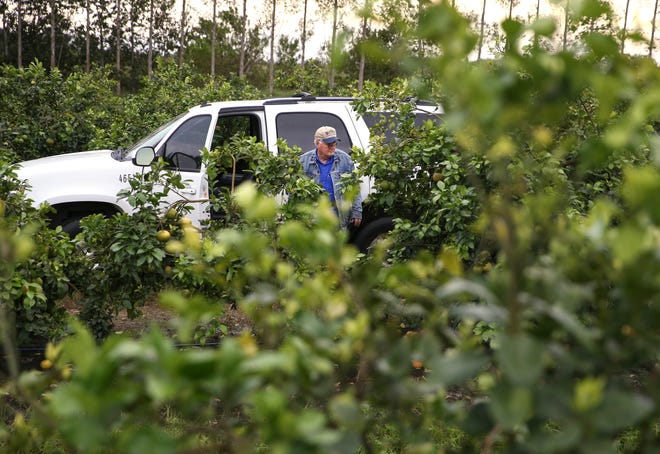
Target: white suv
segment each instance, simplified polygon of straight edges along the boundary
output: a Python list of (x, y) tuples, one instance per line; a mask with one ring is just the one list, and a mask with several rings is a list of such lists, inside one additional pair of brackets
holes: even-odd
[[(100, 150), (52, 156), (21, 163), (18, 172), (19, 179), (28, 181), (30, 188), (29, 196), (36, 205), (47, 203), (57, 209), (52, 225), (61, 225), (64, 231), (73, 234), (79, 232), (79, 221), (85, 216), (96, 213), (111, 215), (117, 212), (130, 212), (132, 208), (126, 201), (117, 197), (118, 191), (128, 188), (128, 178), (140, 170), (134, 159), (136, 151), (149, 146), (175, 170), (181, 173), (186, 186), (181, 195), (191, 200), (208, 200), (209, 185), (201, 154), (202, 148), (213, 149), (237, 133), (253, 136), (264, 142), (273, 153), (277, 153), (277, 138), (284, 138), (290, 146), (298, 146), (304, 151), (314, 148), (313, 133), (319, 126), (326, 125), (334, 127), (345, 151), (349, 152), (353, 146), (368, 150), (370, 133), (376, 117), (369, 115), (359, 116), (352, 107), (352, 98), (325, 97), (319, 98), (304, 94), (296, 97), (248, 101), (204, 102), (171, 120), (126, 150)], [(365, 212), (362, 226), (352, 234), (352, 239), (360, 249), (365, 249), (375, 238), (392, 228), (392, 219), (388, 215)], [(417, 122), (437, 117), (442, 112), (440, 106), (421, 102), (415, 113)], [(207, 204), (197, 203), (188, 216), (198, 225), (210, 216)], [(371, 191), (369, 179), (364, 179), (361, 186), (363, 200)]]

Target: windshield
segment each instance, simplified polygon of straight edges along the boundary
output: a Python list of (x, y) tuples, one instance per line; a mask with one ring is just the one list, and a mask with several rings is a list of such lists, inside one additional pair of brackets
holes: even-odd
[(128, 149), (128, 155), (132, 155), (135, 151), (143, 147), (151, 147), (155, 148), (162, 139), (170, 130), (173, 124), (177, 122), (184, 116), (188, 113), (185, 112), (170, 120), (166, 123), (145, 137), (141, 139), (132, 145)]

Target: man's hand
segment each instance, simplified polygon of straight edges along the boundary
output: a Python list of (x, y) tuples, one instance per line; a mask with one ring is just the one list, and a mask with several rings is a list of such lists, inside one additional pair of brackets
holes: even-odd
[(361, 218), (352, 218), (350, 222), (352, 223), (354, 227), (359, 227), (361, 223)]

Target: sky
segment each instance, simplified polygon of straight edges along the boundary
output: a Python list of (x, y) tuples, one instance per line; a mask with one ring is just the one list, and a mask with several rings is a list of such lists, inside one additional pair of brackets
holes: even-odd
[[(306, 57), (313, 57), (315, 52), (319, 52), (323, 45), (331, 40), (332, 13), (320, 15), (316, 0), (308, 0), (308, 28), (312, 27), (314, 34), (306, 46)], [(650, 37), (651, 24), (655, 0), (630, 0), (627, 26), (628, 30), (638, 29), (644, 31), (646, 38)], [(276, 23), (276, 34), (286, 33), (293, 36), (300, 33), (299, 21), (301, 20), (303, 0), (295, 0), (294, 4), (299, 13), (288, 12), (281, 6), (284, 2), (280, 0), (278, 4)], [(247, 0), (249, 20), (253, 26), (258, 21), (266, 22), (270, 17), (269, 2), (262, 0)], [(500, 22), (508, 15), (508, 0), (486, 0), (486, 23)], [(563, 19), (558, 3), (562, 4), (567, 0), (540, 0), (540, 16), (553, 16), (561, 20)], [(525, 18), (535, 15), (537, 0), (517, 0), (512, 15)], [(465, 14), (469, 14), (477, 17), (481, 17), (482, 0), (455, 0), (456, 7)], [(210, 15), (212, 0), (187, 1), (191, 16), (196, 17)], [(622, 29), (626, 0), (609, 0), (618, 19), (617, 24)], [(243, 0), (217, 0), (218, 9), (226, 8), (226, 4), (234, 4), (241, 13)], [(341, 14), (341, 20), (355, 27), (358, 22), (354, 14)], [(632, 49), (632, 43), (626, 45), (626, 51), (633, 53), (645, 52), (645, 49)], [(176, 9), (180, 11), (181, 0), (179, 0)], [(356, 0), (356, 4), (361, 4), (364, 0)], [(582, 0), (569, 0), (576, 3)]]

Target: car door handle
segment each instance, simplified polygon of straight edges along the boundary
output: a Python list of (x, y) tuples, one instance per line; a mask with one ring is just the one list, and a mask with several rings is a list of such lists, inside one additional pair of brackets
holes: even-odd
[(186, 187), (181, 190), (182, 193), (187, 194), (193, 195), (197, 193), (196, 189), (190, 187)]

